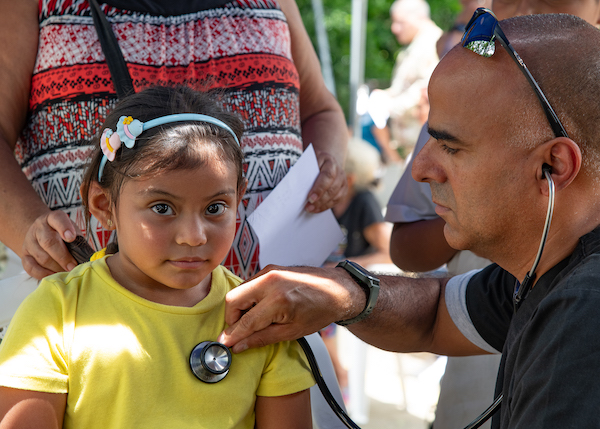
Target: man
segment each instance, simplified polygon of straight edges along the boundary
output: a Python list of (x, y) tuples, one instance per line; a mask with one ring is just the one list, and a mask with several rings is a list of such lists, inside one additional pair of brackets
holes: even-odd
[[(600, 339), (597, 319), (600, 297), (600, 149), (598, 139), (600, 123), (600, 31), (571, 15), (533, 15), (502, 21), (502, 29), (544, 92), (565, 130), (550, 122), (523, 71), (497, 41), (492, 57), (484, 57), (459, 45), (445, 56), (431, 78), (429, 130), (432, 137), (414, 161), (413, 177), (430, 184), (437, 212), (445, 221), (444, 234), (451, 247), (471, 250), (498, 263), (478, 272), (447, 279), (382, 277), (379, 299), (371, 316), (348, 327), (355, 335), (380, 348), (400, 352), (422, 351), (459, 356), (503, 350), (503, 357), (496, 390), (504, 394), (501, 412), (494, 417), (493, 428), (599, 427), (597, 410)], [(365, 309), (365, 292), (345, 269), (294, 268), (281, 270), (271, 266), (258, 277), (229, 294), (226, 318), (231, 327), (219, 337), (236, 352), (255, 346), (304, 335), (337, 320), (353, 319)], [(553, 188), (556, 194), (552, 220), (542, 258), (536, 260)], [(513, 288), (530, 273), (532, 289), (514, 313)]]
[(423, 105), (426, 101), (425, 93), (430, 76), (439, 60), (436, 48), (436, 44), (443, 32), (430, 18), (430, 11), (429, 6), (425, 0), (396, 0), (389, 9), (392, 20), (391, 30), (400, 44), (407, 47), (398, 54), (392, 78), (391, 86), (384, 90), (374, 90), (369, 100), (369, 112), (375, 123), (379, 128), (383, 128), (388, 117), (393, 146), (402, 148), (405, 157), (411, 151), (424, 120), (422, 116)]
[[(446, 241), (443, 231), (445, 221), (436, 214), (429, 185), (423, 182), (417, 182), (411, 177), (412, 160), (430, 138), (425, 124), (402, 176), (388, 203), (386, 214), (386, 220), (394, 224), (391, 246), (391, 255), (395, 264), (405, 271), (426, 271), (435, 269), (445, 263), (448, 272), (451, 276), (488, 266), (489, 260), (479, 257), (467, 250), (459, 251), (450, 247)], [(486, 356), (456, 357), (449, 358), (440, 388), (440, 392), (434, 425), (436, 429), (451, 429), (463, 427), (472, 420), (474, 414), (489, 404), (498, 369), (499, 355)], [(580, 17), (593, 24), (597, 24), (600, 13), (600, 3), (596, 0), (548, 2), (541, 0), (521, 0), (512, 2), (500, 1), (494, 2), (493, 9), (498, 19), (504, 19), (523, 14), (550, 13), (569, 13)], [(462, 17), (463, 28), (472, 15), (474, 7), (467, 16)]]

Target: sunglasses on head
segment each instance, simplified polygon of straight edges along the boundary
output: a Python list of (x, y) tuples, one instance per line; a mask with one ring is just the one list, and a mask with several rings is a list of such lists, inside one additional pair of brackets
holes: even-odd
[(510, 44), (501, 28), (497, 19), (493, 12), (485, 8), (478, 8), (467, 25), (461, 41), (462, 46), (481, 56), (488, 57), (492, 56), (495, 52), (495, 39), (497, 38), (502, 45), (524, 74), (540, 102), (556, 137), (568, 137), (568, 136), (561, 122), (543, 92), (525, 64), (518, 54)]

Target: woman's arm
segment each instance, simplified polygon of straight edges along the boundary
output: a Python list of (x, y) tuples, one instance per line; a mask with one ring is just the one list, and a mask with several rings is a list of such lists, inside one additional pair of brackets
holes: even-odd
[(66, 406), (67, 394), (60, 394), (48, 393), (0, 387), (0, 429), (21, 429), (25, 428), (48, 429), (60, 429), (63, 425), (63, 419)]
[(346, 177), (343, 169), (348, 139), (348, 132), (344, 116), (341, 107), (335, 98), (327, 88), (322, 77), (319, 61), (302, 21), (298, 8), (294, 0), (280, 0), (279, 2), (288, 22), (291, 38), (292, 56), (300, 78), (300, 104), (302, 127), (302, 135), (305, 147), (312, 143), (319, 163), (320, 173), (309, 194), (309, 202), (306, 207), (308, 211), (319, 212), (333, 207), (347, 191)]
[[(23, 265), (28, 273), (38, 279), (76, 264), (62, 242), (63, 238), (75, 239), (75, 228), (67, 215), (61, 212), (53, 213), (39, 197), (21, 170), (13, 154), (18, 136), (25, 125), (28, 108), (30, 85), (37, 53), (39, 28), (38, 19), (38, 0), (0, 0), (0, 211), (0, 240), (23, 258)], [(72, 235), (64, 235), (68, 230)]]
[(310, 392), (309, 389), (289, 395), (272, 397), (257, 396), (255, 408), (256, 416), (256, 429), (308, 429), (312, 428), (312, 419), (310, 403)]

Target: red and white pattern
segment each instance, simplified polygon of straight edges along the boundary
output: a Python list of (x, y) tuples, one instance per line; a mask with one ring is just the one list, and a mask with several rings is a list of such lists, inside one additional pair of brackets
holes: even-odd
[[(273, 0), (235, 0), (219, 8), (171, 17), (121, 10), (105, 5), (101, 5), (116, 34), (137, 90), (153, 84), (169, 85), (184, 84), (197, 88), (225, 88), (224, 103), (226, 109), (239, 113), (246, 124), (242, 147), (246, 156), (244, 168), (249, 182), (248, 191), (238, 209), (236, 240), (224, 264), (236, 274), (246, 279), (258, 270), (258, 241), (245, 220), (283, 177), (301, 154), (303, 148), (300, 133), (299, 78), (291, 57), (290, 36), (285, 16)], [(50, 207), (66, 211), (83, 230), (85, 224), (78, 190), (90, 147), (89, 142), (98, 131), (104, 118), (116, 101), (116, 95), (93, 24), (87, 0), (39, 0), (40, 42), (30, 97), (30, 120), (17, 145), (15, 155), (37, 192)], [(96, 247), (105, 246), (111, 234), (94, 223), (90, 227)]]

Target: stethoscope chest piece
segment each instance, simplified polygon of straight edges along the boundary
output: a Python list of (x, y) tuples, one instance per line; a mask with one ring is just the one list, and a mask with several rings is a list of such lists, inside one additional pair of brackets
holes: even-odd
[(190, 367), (195, 376), (202, 381), (208, 383), (215, 383), (221, 381), (228, 374), (232, 359), (231, 353), (228, 347), (218, 342), (206, 341), (195, 346), (190, 355)]

